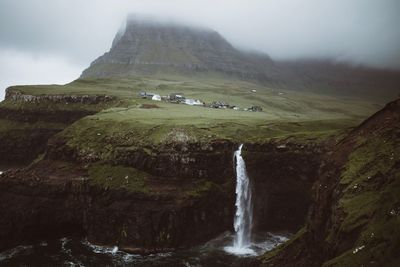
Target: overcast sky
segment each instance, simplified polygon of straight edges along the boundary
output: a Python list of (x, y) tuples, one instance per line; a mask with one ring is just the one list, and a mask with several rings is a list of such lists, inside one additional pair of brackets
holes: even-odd
[(0, 100), (7, 86), (18, 84), (65, 83), (78, 77), (83, 69), (93, 60), (108, 50), (115, 34), (122, 24), (128, 13), (135, 13), (167, 17), (212, 28), (218, 31), (235, 46), (246, 49), (257, 50), (267, 53), (275, 60), (286, 60), (304, 58), (326, 57), (379, 67), (400, 69), (400, 0), (205, 0), (43, 0), (0, 0)]

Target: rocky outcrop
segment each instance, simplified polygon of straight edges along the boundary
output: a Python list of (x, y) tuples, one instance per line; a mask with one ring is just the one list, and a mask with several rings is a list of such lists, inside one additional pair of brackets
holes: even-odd
[(113, 143), (114, 150), (106, 157), (98, 154), (100, 152), (81, 150), (77, 147), (70, 147), (65, 136), (60, 135), (51, 139), (48, 145), (46, 158), (53, 160), (62, 160), (85, 163), (95, 162), (101, 160), (106, 160), (118, 165), (131, 166), (149, 173), (153, 175), (172, 178), (182, 178), (215, 179), (219, 181), (224, 181), (229, 177), (233, 177), (232, 157), (233, 153), (237, 148), (237, 144), (227, 140), (212, 140), (207, 143), (176, 143), (138, 147), (126, 147), (119, 144)]
[(202, 189), (198, 184), (187, 181), (178, 180), (172, 181), (156, 181), (154, 177), (147, 180), (146, 184), (148, 191), (139, 190), (111, 189), (91, 182), (86, 168), (78, 165), (59, 162), (44, 161), (32, 167), (21, 170), (8, 171), (1, 176), (1, 184), (0, 209), (2, 213), (0, 220), (0, 250), (21, 242), (71, 234), (76, 234), (87, 237), (92, 243), (107, 245), (117, 245), (125, 249), (144, 248), (148, 249), (182, 247), (205, 241), (229, 227), (233, 216), (230, 202), (234, 200), (225, 194), (226, 190), (219, 187), (207, 187)]
[(397, 250), (400, 238), (399, 232), (400, 176), (400, 99), (389, 104), (383, 109), (365, 121), (342, 140), (326, 155), (319, 171), (318, 179), (313, 188), (313, 200), (305, 228), (301, 230), (291, 242), (261, 257), (262, 266), (396, 266), (399, 262), (399, 255)]
[(48, 139), (61, 131), (70, 124), (86, 116), (96, 113), (105, 107), (116, 103), (116, 97), (105, 95), (64, 95), (60, 94), (42, 95), (34, 95), (23, 93), (16, 87), (9, 87), (6, 91), (6, 98), (0, 105), (0, 118), (3, 127), (0, 130), (0, 163), (28, 163), (44, 152)]
[(321, 162), (321, 158), (326, 148), (327, 144), (303, 143), (296, 143), (283, 141), (262, 144), (250, 144), (246, 145), (245, 159), (248, 173), (251, 178), (253, 187), (254, 215), (254, 229), (266, 231), (285, 229), (294, 232), (298, 230), (304, 223), (308, 209), (311, 203), (311, 188), (318, 176), (318, 169)]
[(218, 72), (243, 78), (266, 79), (271, 78), (275, 72), (272, 60), (266, 55), (254, 55), (242, 52), (236, 49), (216, 32), (210, 29), (186, 26), (181, 24), (162, 21), (152, 18), (144, 18), (140, 16), (130, 16), (127, 21), (125, 31), (117, 34), (114, 40), (110, 51), (97, 59), (82, 73), (81, 78), (90, 78), (131, 76), (137, 74), (154, 74), (161, 71), (168, 73), (176, 72), (184, 74), (211, 72)]
[[(72, 231), (88, 238), (91, 242), (106, 245), (115, 245), (129, 249), (148, 251), (175, 248), (199, 244), (226, 230), (232, 230), (235, 179), (233, 153), (239, 145), (226, 140), (216, 140), (207, 144), (171, 144), (153, 148), (151, 154), (146, 147), (141, 150), (117, 152), (107, 162), (76, 157), (76, 152), (70, 149), (56, 136), (50, 143), (44, 159), (23, 170), (7, 172), (1, 177), (0, 211), (5, 210), (11, 203), (18, 208), (5, 211), (2, 222), (0, 219), (0, 240), (12, 240), (16, 243), (26, 239), (34, 239), (42, 235), (45, 229), (49, 235), (66, 235)], [(279, 142), (262, 145), (258, 144), (245, 144), (249, 175), (254, 179), (256, 192), (255, 205), (257, 225), (258, 230), (272, 229), (287, 230), (298, 229), (303, 223), (309, 199), (310, 186), (314, 178), (315, 166), (319, 164), (320, 145), (308, 151), (311, 145), (284, 144)], [(292, 171), (285, 175), (283, 169), (272, 171), (268, 168), (276, 168), (282, 163)], [(132, 175), (124, 174), (125, 169), (134, 170)], [(10, 221), (21, 221), (17, 224), (9, 224)], [(133, 177), (134, 184), (126, 182)], [(264, 162), (264, 166), (259, 170), (252, 169), (260, 167)], [(263, 201), (268, 201), (268, 206), (263, 205)], [(34, 229), (31, 235), (24, 235)], [(25, 223), (26, 218), (30, 218), (29, 223)], [(289, 190), (288, 186), (296, 186)]]
[(46, 109), (23, 109), (25, 108), (18, 109), (0, 106), (0, 118), (12, 121), (26, 123), (31, 124), (40, 123), (53, 123), (64, 124), (68, 125), (86, 116), (96, 113), (96, 111), (92, 110), (79, 109), (75, 110), (51, 109), (52, 108)]
[[(400, 94), (400, 76), (398, 71), (383, 70), (337, 62), (333, 60), (303, 60), (288, 62), (273, 61), (266, 54), (242, 51), (237, 49), (233, 46), (218, 33), (210, 29), (195, 27), (164, 21), (157, 18), (143, 17), (139, 15), (128, 17), (125, 30), (117, 33), (109, 51), (95, 60), (81, 75), (81, 79), (134, 77), (148, 75), (174, 76), (178, 75), (190, 77), (198, 75), (203, 78), (210, 74), (260, 82), (270, 87), (294, 90), (310, 91), (335, 95), (353, 96), (367, 98), (384, 103)], [(376, 90), (377, 86), (381, 90)]]
[(5, 132), (0, 132), (0, 162), (3, 164), (26, 164), (30, 162), (44, 152), (48, 139), (63, 129), (53, 129), (39, 128), (37, 129), (11, 129)]
[(114, 101), (116, 100), (116, 97), (107, 95), (79, 95), (61, 94), (39, 95), (34, 95), (22, 93), (17, 90), (14, 90), (13, 87), (9, 87), (6, 91), (5, 100), (16, 102), (27, 102), (34, 103), (47, 102), (69, 104), (69, 103), (92, 104), (96, 104)]
[(57, 133), (61, 131), (70, 124), (84, 117), (95, 113), (94, 111), (84, 110), (63, 110), (56, 109), (52, 110), (15, 108), (0, 106), (0, 121), (1, 119), (4, 127), (0, 131), (0, 163), (28, 163), (44, 152), (48, 140)]

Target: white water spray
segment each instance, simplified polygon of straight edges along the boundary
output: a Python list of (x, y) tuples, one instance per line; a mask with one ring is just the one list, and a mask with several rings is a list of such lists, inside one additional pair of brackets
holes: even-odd
[(242, 143), (234, 154), (234, 159), (236, 159), (236, 203), (235, 201), (236, 211), (234, 221), (234, 226), (235, 234), (234, 239), (233, 246), (224, 248), (227, 252), (237, 254), (254, 254), (254, 250), (250, 249), (251, 241), (251, 232), (253, 216), (252, 198), (250, 181), (246, 171), (246, 167), (245, 162), (241, 154), (243, 145)]

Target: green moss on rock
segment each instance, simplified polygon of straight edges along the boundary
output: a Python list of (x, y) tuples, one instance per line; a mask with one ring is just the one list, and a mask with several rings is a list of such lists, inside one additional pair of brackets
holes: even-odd
[(186, 191), (185, 194), (186, 197), (191, 199), (196, 198), (194, 199), (199, 198), (198, 199), (202, 198), (208, 194), (215, 192), (221, 192), (222, 190), (222, 186), (210, 181), (204, 180), (199, 180), (201, 181), (196, 181), (191, 190)]
[[(339, 203), (339, 208), (345, 212), (337, 236), (356, 235), (355, 246), (327, 262), (322, 266), (390, 266), (391, 262), (398, 260), (398, 249), (400, 245), (400, 174), (398, 168), (400, 160), (400, 142), (392, 135), (388, 133), (359, 140), (356, 148), (350, 155), (341, 177), (340, 184), (344, 186), (343, 193)], [(335, 240), (332, 232), (328, 242)]]
[(124, 189), (133, 192), (139, 192), (148, 193), (148, 188), (146, 182), (150, 176), (146, 173), (138, 170), (134, 168), (116, 165), (105, 164), (101, 163), (95, 163), (90, 165), (88, 172), (89, 173), (90, 181), (92, 184), (100, 186), (106, 189)]

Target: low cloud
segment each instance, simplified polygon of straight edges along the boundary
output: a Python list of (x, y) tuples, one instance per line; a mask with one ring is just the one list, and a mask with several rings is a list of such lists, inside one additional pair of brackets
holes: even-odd
[(59, 56), (46, 54), (29, 54), (13, 50), (0, 50), (0, 89), (0, 100), (4, 100), (5, 89), (10, 86), (24, 84), (65, 84), (79, 77), (83, 66), (73, 64), (66, 59)]
[[(1, 0), (0, 5), (0, 50), (4, 58), (4, 51), (13, 50), (21, 52), (27, 60), (26, 65), (33, 63), (45, 67), (57, 57), (60, 64), (67, 64), (57, 68), (74, 69), (87, 67), (91, 61), (108, 50), (115, 34), (129, 13), (134, 13), (168, 17), (182, 21), (212, 28), (218, 31), (234, 45), (240, 48), (256, 50), (269, 54), (273, 59), (284, 60), (307, 58), (327, 58), (384, 68), (400, 69), (400, 17), (397, 13), (400, 9), (400, 0), (304, 0), (300, 1), (290, 0), (149, 0), (84, 0)], [(29, 68), (21, 66), (19, 74), (9, 74), (16, 77), (27, 75), (21, 72)], [(42, 56), (33, 62), (31, 57), (36, 54), (52, 56)], [(6, 68), (3, 62), (2, 71)]]

